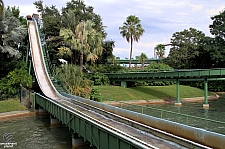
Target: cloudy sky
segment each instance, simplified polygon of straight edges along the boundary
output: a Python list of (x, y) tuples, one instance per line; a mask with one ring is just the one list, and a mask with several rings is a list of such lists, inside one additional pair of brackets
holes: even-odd
[[(133, 53), (133, 57), (144, 53), (150, 58), (154, 58), (154, 47), (158, 44), (165, 44), (169, 43), (173, 33), (182, 31), (191, 27), (201, 31), (208, 36), (210, 36), (208, 25), (212, 24), (211, 16), (218, 14), (225, 9), (225, 0), (157, 0), (89, 0), (85, 0), (85, 4), (89, 5), (94, 7), (94, 12), (98, 14), (102, 17), (104, 26), (107, 26), (106, 31), (108, 34), (107, 39), (115, 41), (114, 55), (122, 58), (129, 57), (130, 45), (120, 34), (119, 27), (123, 25), (123, 23), (129, 15), (134, 15), (138, 17), (141, 21), (142, 27), (144, 28), (145, 32), (138, 43), (134, 43)], [(32, 14), (37, 12), (33, 4), (34, 1), (30, 0), (4, 0), (5, 5), (14, 6), (19, 6), (22, 16), (26, 16), (28, 14)], [(67, 0), (54, 0), (54, 4), (52, 0), (43, 0), (44, 4), (48, 6), (55, 5), (60, 9), (66, 5)], [(166, 56), (169, 52), (169, 47), (166, 47)]]

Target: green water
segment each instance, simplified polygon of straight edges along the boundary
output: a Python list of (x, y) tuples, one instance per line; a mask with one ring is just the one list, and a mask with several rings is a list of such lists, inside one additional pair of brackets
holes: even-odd
[[(173, 104), (151, 104), (147, 106), (146, 107), (151, 107), (149, 108), (145, 108), (145, 105), (144, 107), (135, 105), (136, 106), (131, 106), (123, 105), (123, 108), (141, 113), (142, 113), (156, 117), (176, 122), (195, 127), (203, 129), (210, 131), (216, 132), (221, 134), (225, 134), (225, 96), (222, 96), (222, 98), (215, 100), (213, 100), (209, 101), (209, 109), (205, 109), (203, 108), (203, 104), (202, 102), (188, 103), (182, 103), (182, 106), (175, 106), (173, 102)], [(210, 120), (221, 121), (219, 122), (213, 122)], [(175, 113), (179, 113), (181, 114), (173, 114)], [(171, 112), (166, 112), (166, 111), (170, 111)], [(165, 111), (162, 110), (167, 110)]]
[[(18, 144), (14, 145), (13, 148), (18, 149), (71, 149), (72, 147), (72, 143), (71, 134), (67, 127), (62, 126), (60, 127), (50, 127), (50, 120), (49, 116), (45, 117), (31, 116), (30, 117), (26, 117), (18, 118), (6, 121), (0, 121), (0, 143), (4, 143), (3, 136), (5, 134), (9, 134), (10, 132), (12, 137), (10, 141)], [(4, 148), (4, 146), (0, 144), (0, 148)], [(76, 148), (79, 149), (84, 149), (82, 148)]]

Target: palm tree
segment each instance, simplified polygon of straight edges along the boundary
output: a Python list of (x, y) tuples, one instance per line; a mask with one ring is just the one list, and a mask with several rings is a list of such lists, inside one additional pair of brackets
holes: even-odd
[(1, 22), (3, 18), (4, 8), (4, 4), (3, 0), (0, 0), (0, 20)]
[(144, 64), (147, 59), (148, 59), (146, 54), (145, 53), (141, 53), (141, 55), (140, 56), (136, 56), (136, 58), (138, 61), (139, 62), (142, 64), (142, 68), (144, 68)]
[(92, 64), (92, 62), (94, 63), (102, 53), (103, 49), (102, 40), (103, 40), (103, 36), (101, 32), (96, 32), (93, 28), (92, 30), (88, 32), (87, 39), (87, 43), (89, 44), (90, 48), (90, 49), (89, 53), (87, 57), (87, 61), (91, 61)]
[(159, 58), (163, 58), (165, 54), (165, 45), (162, 44), (158, 44), (155, 48), (156, 52), (156, 54)]
[[(5, 9), (4, 12), (4, 17), (2, 18), (0, 32), (0, 54), (2, 53), (2, 54), (5, 53), (8, 57), (12, 57), (19, 58), (20, 56), (20, 54), (18, 50), (18, 46), (22, 41), (27, 33), (27, 29), (23, 26), (20, 26), (20, 21), (16, 18), (15, 18), (10, 10)], [(1, 54), (0, 56), (0, 57), (2, 56)]]
[(131, 59), (132, 55), (133, 41), (134, 41), (138, 42), (140, 38), (140, 36), (142, 36), (144, 32), (144, 28), (143, 30), (141, 23), (140, 25), (140, 21), (139, 18), (133, 15), (131, 15), (127, 17), (126, 22), (124, 22), (122, 27), (119, 27), (120, 33), (123, 37), (125, 37), (128, 43), (130, 42), (131, 44), (130, 55), (130, 59), (129, 68), (131, 68)]
[(76, 37), (78, 46), (77, 47), (78, 52), (79, 50), (80, 56), (80, 68), (82, 71), (83, 67), (83, 60), (84, 54), (86, 54), (90, 52), (90, 46), (87, 41), (88, 40), (87, 35), (88, 37), (88, 32), (92, 30), (94, 28), (92, 28), (94, 24), (91, 20), (87, 20), (89, 21), (83, 21), (79, 23), (76, 27)]

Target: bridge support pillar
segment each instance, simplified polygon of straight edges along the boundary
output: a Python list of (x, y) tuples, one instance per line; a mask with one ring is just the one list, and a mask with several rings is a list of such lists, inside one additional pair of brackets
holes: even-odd
[(57, 127), (62, 125), (60, 121), (59, 120), (55, 118), (51, 115), (50, 117), (50, 121), (51, 127)]
[(40, 108), (36, 109), (36, 114), (39, 115), (48, 115), (48, 113), (45, 109), (38, 107)]
[(176, 85), (176, 96), (177, 102), (176, 100), (175, 106), (181, 106), (182, 104), (180, 101), (180, 82), (177, 78)]
[(72, 133), (72, 147), (73, 149), (83, 146), (88, 146), (86, 145), (90, 146), (86, 143), (85, 143), (83, 138), (79, 137), (77, 133)]
[(208, 99), (208, 81), (206, 78), (204, 81), (204, 101), (203, 108), (208, 109), (209, 108)]
[(121, 87), (126, 88), (127, 88), (127, 82), (123, 81), (121, 81)]

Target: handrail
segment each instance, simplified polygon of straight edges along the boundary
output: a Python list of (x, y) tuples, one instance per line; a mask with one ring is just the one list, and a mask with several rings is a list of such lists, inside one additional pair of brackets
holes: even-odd
[(163, 119), (166, 117), (163, 117), (163, 113), (167, 113), (168, 115), (168, 113), (173, 114), (175, 115), (184, 117), (186, 120), (187, 121), (183, 124), (190, 125), (189, 122), (189, 118), (192, 118), (196, 120), (203, 120), (209, 122), (211, 122), (219, 124), (225, 124), (225, 122), (224, 121), (220, 121), (206, 118), (199, 117), (191, 115), (180, 113), (175, 112), (162, 109), (151, 107), (138, 105), (129, 103), (122, 101), (118, 102), (120, 103), (120, 108), (122, 108), (133, 111), (132, 109), (126, 108), (125, 104), (126, 105), (137, 108), (139, 108), (137, 109), (142, 111), (138, 113), (140, 113), (148, 115), (150, 114), (143, 112), (149, 109), (153, 110), (158, 111), (160, 115), (156, 116), (157, 117)]

